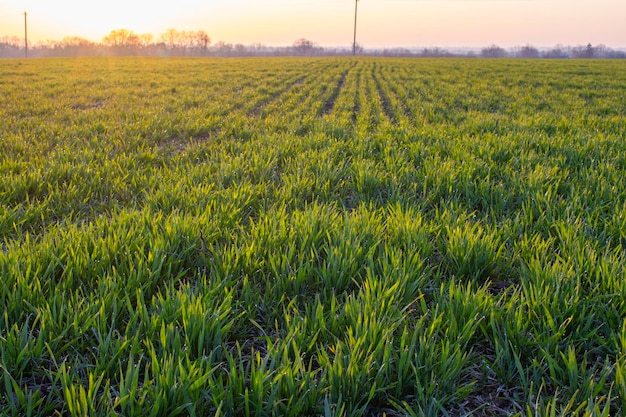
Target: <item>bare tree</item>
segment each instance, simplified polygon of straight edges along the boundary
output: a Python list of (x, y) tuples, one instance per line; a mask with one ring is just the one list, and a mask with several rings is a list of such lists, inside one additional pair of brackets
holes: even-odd
[(149, 33), (145, 33), (147, 34), (143, 34), (139, 35), (139, 43), (142, 48), (146, 48), (150, 46), (154, 40), (154, 36)]
[(215, 44), (213, 48), (214, 48), (216, 55), (221, 56), (228, 56), (232, 55), (233, 51), (233, 45), (229, 43), (227, 43), (223, 41), (220, 41)]
[(141, 44), (140, 36), (132, 31), (125, 29), (120, 29), (112, 31), (101, 40), (103, 44), (113, 49), (117, 53), (123, 54), (136, 53), (138, 48)]
[(556, 45), (555, 47), (545, 52), (543, 55), (544, 58), (553, 59), (560, 59), (567, 58), (569, 57), (568, 53), (567, 48), (561, 45)]
[(302, 55), (311, 55), (316, 48), (317, 44), (309, 40), (304, 38), (300, 38), (293, 43), (293, 49), (297, 54)]
[(539, 58), (540, 54), (538, 49), (530, 45), (526, 45), (521, 48), (518, 53), (517, 56), (521, 58)]
[(179, 37), (180, 36), (178, 31), (174, 29), (170, 28), (160, 35), (159, 40), (165, 44), (171, 51), (178, 47)]
[(4, 36), (0, 38), (0, 57), (12, 57), (23, 56), (23, 52), (19, 52), (23, 46), (23, 39), (16, 36)]
[(189, 31), (179, 31), (178, 43), (181, 50), (181, 55), (186, 55), (191, 52), (195, 42), (194, 33)]
[[(444, 49), (437, 47), (433, 47), (435, 48), (425, 48), (421, 51), (419, 55), (425, 57), (449, 57), (453, 55), (448, 51)], [(407, 52), (411, 55), (407, 55), (409, 56), (414, 55), (409, 51)]]
[(506, 50), (494, 44), (488, 47), (481, 50), (481, 54), (483, 57), (490, 58), (500, 58), (508, 56)]
[(180, 31), (170, 28), (160, 35), (159, 40), (161, 42), (168, 48), (170, 55), (206, 55), (211, 42), (209, 35), (204, 30), (196, 31)]
[(94, 55), (98, 47), (97, 43), (87, 40), (87, 39), (75, 36), (65, 37), (61, 42), (57, 42), (54, 46), (63, 56), (75, 56)]
[(596, 52), (594, 47), (593, 47), (591, 43), (590, 43), (586, 46), (579, 46), (572, 48), (572, 56), (575, 58), (593, 58), (596, 56)]
[(200, 55), (206, 55), (208, 48), (211, 44), (211, 40), (208, 34), (204, 30), (200, 30), (194, 33), (194, 46), (199, 49)]

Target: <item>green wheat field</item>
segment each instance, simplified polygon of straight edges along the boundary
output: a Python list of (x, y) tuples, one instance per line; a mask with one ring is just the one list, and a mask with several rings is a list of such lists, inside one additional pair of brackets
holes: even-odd
[(375, 59), (364, 58), (182, 59), (103, 58), (97, 59), (0, 60), (0, 416), (487, 416), (626, 415), (626, 62), (585, 60)]

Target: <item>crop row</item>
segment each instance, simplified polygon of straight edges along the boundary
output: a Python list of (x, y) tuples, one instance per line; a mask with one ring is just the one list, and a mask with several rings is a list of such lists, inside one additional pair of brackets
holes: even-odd
[(625, 73), (621, 62), (354, 59), (175, 60), (113, 59), (4, 61), (0, 63), (0, 271), (0, 415), (297, 415), (622, 414), (626, 406), (626, 254), (626, 162)]

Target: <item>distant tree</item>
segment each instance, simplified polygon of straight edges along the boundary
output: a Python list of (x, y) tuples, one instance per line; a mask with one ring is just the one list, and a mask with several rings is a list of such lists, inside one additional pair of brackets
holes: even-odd
[(197, 49), (199, 49), (201, 55), (205, 55), (211, 43), (211, 40), (208, 34), (204, 30), (200, 30), (194, 33), (194, 44)]
[(266, 54), (268, 49), (264, 44), (260, 43), (256, 42), (258, 43), (254, 43), (249, 46), (250, 53), (256, 56), (260, 56)]
[(4, 37), (0, 37), (0, 44), (4, 45), (19, 46), (23, 45), (23, 39), (16, 36), (2, 36)]
[(568, 53), (567, 48), (561, 45), (556, 45), (555, 47), (545, 52), (543, 55), (544, 58), (553, 59), (558, 59), (569, 58), (569, 54)]
[(159, 40), (165, 44), (167, 48), (172, 51), (179, 46), (180, 38), (180, 32), (175, 29), (170, 28), (160, 35)]
[[(372, 52), (373, 55), (389, 57), (410, 57), (416, 55), (410, 49), (402, 48), (387, 48)], [(419, 55), (426, 53), (427, 49), (424, 49)]]
[(126, 29), (118, 29), (110, 32), (107, 36), (103, 37), (102, 42), (104, 45), (112, 47), (118, 47), (135, 46), (139, 44), (140, 40), (138, 35), (131, 31)]
[(605, 58), (610, 56), (611, 54), (611, 50), (604, 45), (603, 44), (599, 44), (594, 47), (594, 57), (599, 58)]
[[(44, 40), (46, 41), (41, 41), (37, 43), (36, 48), (37, 52), (37, 56), (42, 57), (55, 56), (60, 55), (59, 51), (62, 51), (62, 42), (51, 40)], [(94, 43), (94, 48), (97, 49), (98, 44)]]
[(213, 48), (215, 52), (216, 55), (221, 56), (231, 56), (233, 51), (233, 45), (229, 43), (227, 43), (223, 41), (220, 41), (215, 44)]
[(194, 32), (190, 31), (180, 31), (179, 34), (179, 40), (178, 42), (181, 54), (186, 55), (191, 54), (194, 46), (195, 41), (194, 36)]
[(421, 51), (420, 55), (424, 57), (449, 57), (453, 55), (448, 51), (444, 49), (437, 47), (433, 48), (425, 48)]
[(297, 54), (302, 55), (311, 55), (316, 47), (316, 43), (304, 38), (300, 38), (293, 43), (293, 49)]
[(23, 56), (23, 52), (20, 52), (23, 47), (23, 39), (16, 36), (4, 36), (0, 38), (0, 57), (14, 57)]
[(112, 31), (101, 40), (104, 45), (113, 49), (115, 53), (122, 54), (136, 53), (137, 49), (141, 44), (141, 37), (132, 31), (125, 29), (119, 29)]
[(481, 55), (486, 58), (500, 58), (508, 56), (506, 50), (494, 44), (488, 47), (481, 50)]
[(540, 54), (538, 49), (530, 45), (526, 45), (521, 48), (518, 53), (518, 57), (523, 58), (539, 58)]
[(607, 58), (614, 59), (625, 59), (626, 57), (626, 52), (617, 50), (607, 49), (605, 57)]
[(159, 40), (169, 51), (169, 55), (204, 55), (206, 54), (211, 43), (211, 40), (207, 33), (201, 30), (199, 31), (180, 31), (170, 28), (160, 35)]
[(154, 39), (153, 35), (149, 33), (145, 33), (147, 34), (143, 34), (139, 35), (139, 43), (141, 47), (145, 48), (149, 47), (152, 43)]
[(60, 42), (56, 43), (55, 48), (60, 55), (67, 56), (80, 56), (91, 55), (95, 54), (98, 47), (97, 43), (87, 40), (87, 39), (75, 36), (66, 37)]
[(86, 47), (95, 45), (95, 43), (88, 40), (87, 39), (75, 36), (70, 36), (72, 37), (64, 37), (61, 43), (64, 47)]
[(587, 59), (596, 57), (595, 56), (595, 50), (591, 43), (587, 44), (589, 45), (583, 46), (579, 46), (572, 48), (572, 54), (574, 58), (587, 58)]
[(239, 56), (244, 56), (248, 55), (248, 50), (244, 44), (239, 43), (234, 45), (234, 55)]

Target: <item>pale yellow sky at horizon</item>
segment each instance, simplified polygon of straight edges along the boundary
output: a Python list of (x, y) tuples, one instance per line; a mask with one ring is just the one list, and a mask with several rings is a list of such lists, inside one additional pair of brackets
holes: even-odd
[[(139, 34), (150, 33), (157, 37), (168, 28), (183, 30), (205, 30), (214, 42), (220, 41), (248, 44), (258, 42), (271, 46), (291, 45), (296, 39), (304, 37), (325, 46), (351, 46), (355, 0), (213, 0), (179, 0), (175, 2), (118, 0), (84, 2), (73, 0), (25, 0), (8, 2), (0, 0), (0, 36), (23, 36), (23, 11), (28, 13), (29, 41), (60, 40), (66, 36), (77, 36), (97, 41), (114, 29), (126, 28)], [(496, 44), (505, 47), (529, 44), (537, 46), (604, 44), (610, 47), (626, 48), (626, 0), (359, 0), (358, 42), (367, 48), (402, 47), (478, 47)]]

